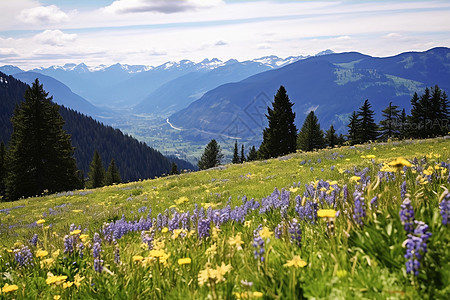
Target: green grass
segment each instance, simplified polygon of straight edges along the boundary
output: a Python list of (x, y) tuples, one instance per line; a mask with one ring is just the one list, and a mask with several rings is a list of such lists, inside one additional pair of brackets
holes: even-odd
[[(49, 195), (0, 204), (0, 230), (1, 238), (0, 261), (0, 287), (15, 284), (18, 290), (0, 294), (0, 299), (51, 299), (58, 294), (64, 299), (255, 299), (260, 297), (267, 299), (448, 299), (450, 295), (450, 242), (449, 225), (443, 226), (439, 208), (440, 197), (448, 188), (448, 168), (439, 167), (441, 162), (450, 163), (450, 139), (396, 142), (323, 150), (311, 153), (298, 153), (276, 159), (226, 166), (216, 169), (57, 195)], [(244, 223), (232, 221), (222, 224), (218, 232), (210, 228), (211, 237), (199, 238), (196, 224), (191, 224), (192, 232), (186, 231), (177, 237), (170, 231), (158, 229), (156, 223), (143, 235), (153, 236), (153, 248), (163, 250), (161, 258), (142, 244), (141, 231), (128, 232), (114, 243), (109, 243), (102, 233), (105, 223), (136, 220), (146, 217), (150, 207), (152, 219), (167, 212), (170, 220), (175, 212), (194, 212), (195, 205), (217, 209), (242, 205), (242, 196), (260, 201), (274, 192), (275, 188), (291, 191), (285, 216), (278, 207), (260, 215), (259, 209), (247, 213)], [(415, 212), (415, 218), (426, 223), (432, 235), (428, 242), (428, 249), (422, 260), (418, 277), (406, 273), (404, 241), (408, 238), (399, 217), (401, 200), (400, 187), (404, 181)], [(319, 179), (337, 182), (336, 208), (339, 212), (331, 227), (330, 220), (320, 218), (313, 224), (301, 219), (295, 208), (297, 195), (304, 196), (305, 184), (314, 185)], [(419, 161), (404, 172), (395, 172), (387, 179), (377, 180), (381, 165), (398, 157)], [(81, 226), (82, 233), (87, 235), (82, 259), (77, 246), (72, 254), (64, 252), (64, 237), (70, 234), (70, 225)], [(355, 188), (360, 188), (365, 199), (367, 215), (360, 226), (353, 217)], [(93, 239), (95, 233), (100, 233), (104, 269), (100, 274), (94, 270)], [(268, 238), (264, 235), (264, 261), (254, 258), (253, 234), (259, 235), (268, 229), (273, 234)], [(46, 280), (51, 274), (68, 276), (65, 282), (73, 282), (76, 276), (83, 278), (80, 284), (64, 288), (63, 283), (47, 285)], [(295, 217), (298, 221), (302, 232), (301, 247), (292, 242), (287, 228)], [(27, 245), (33, 254), (32, 264), (19, 266), (13, 255)], [(366, 167), (371, 178), (363, 188), (353, 176)], [(296, 255), (307, 263), (304, 267), (285, 266)], [(304, 199), (317, 202), (320, 208), (333, 208), (319, 197)], [(229, 240), (238, 236), (244, 241), (240, 250)], [(276, 238), (273, 233), (277, 226), (283, 227), (281, 238)], [(378, 196), (377, 208), (370, 208), (369, 200)], [(54, 255), (52, 264), (41, 266), (41, 261)], [(192, 263), (181, 265), (177, 263), (180, 258), (190, 258)], [(429, 181), (420, 183), (423, 173), (431, 172)], [(48, 255), (41, 258), (36, 257), (38, 249), (46, 250)], [(348, 186), (349, 198), (344, 202), (343, 186)], [(37, 233), (38, 245), (34, 247), (29, 241)], [(116, 250), (120, 252), (120, 264), (113, 261)], [(208, 271), (211, 276), (204, 284), (201, 279)], [(75, 234), (76, 247), (80, 242), (79, 234)], [(45, 224), (36, 225), (38, 219), (45, 219)], [(266, 229), (257, 231), (259, 224)], [(332, 192), (330, 187), (323, 192)]]

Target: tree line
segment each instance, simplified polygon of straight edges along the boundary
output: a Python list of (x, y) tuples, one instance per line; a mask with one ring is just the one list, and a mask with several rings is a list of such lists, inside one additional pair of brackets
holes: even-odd
[[(347, 126), (348, 130), (346, 135), (337, 134), (332, 123), (326, 133), (321, 129), (319, 121), (314, 111), (309, 111), (299, 132), (295, 124), (295, 114), (292, 110), (293, 104), (290, 100), (285, 88), (281, 85), (274, 97), (272, 107), (268, 107), (266, 116), (268, 121), (268, 127), (263, 130), (263, 140), (258, 150), (252, 146), (247, 157), (244, 156), (244, 146), (242, 145), (241, 154), (238, 153), (238, 145), (236, 140), (232, 163), (240, 163), (247, 161), (272, 158), (292, 153), (298, 150), (305, 151), (310, 151), (327, 147), (333, 147), (347, 144), (351, 145), (380, 140), (385, 141), (389, 139), (426, 138), (448, 135), (450, 122), (449, 104), (448, 95), (437, 86), (426, 88), (422, 95), (414, 94), (411, 100), (411, 112), (408, 116), (405, 109), (400, 110), (399, 106), (395, 105), (391, 102), (382, 112), (382, 119), (377, 125), (374, 118), (375, 113), (371, 106), (369, 100), (365, 100), (359, 110), (351, 113)], [(219, 165), (223, 157), (220, 147), (214, 139), (206, 147), (198, 165), (200, 169), (206, 169)]]

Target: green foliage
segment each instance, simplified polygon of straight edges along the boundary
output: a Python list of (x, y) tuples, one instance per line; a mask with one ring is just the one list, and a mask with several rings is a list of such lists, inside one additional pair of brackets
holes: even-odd
[(370, 102), (366, 99), (363, 104), (360, 108), (358, 112), (358, 117), (360, 122), (360, 126), (358, 130), (361, 141), (362, 142), (376, 141), (378, 136), (378, 131), (377, 133), (378, 128), (374, 120), (374, 112), (371, 108)]
[(105, 180), (105, 184), (107, 185), (118, 184), (122, 182), (119, 170), (115, 162), (114, 158), (113, 158), (110, 163), (106, 172)]
[(296, 143), (297, 129), (294, 123), (295, 119), (295, 114), (292, 110), (293, 103), (290, 100), (284, 87), (280, 86), (272, 104), (273, 108), (268, 107), (268, 113), (266, 116), (268, 120), (268, 128), (263, 129), (263, 140), (258, 152), (259, 158), (264, 159), (281, 156), (286, 154), (295, 152), (296, 148)]
[(247, 157), (247, 161), (253, 161), (257, 160), (258, 156), (255, 146), (253, 145), (250, 149), (249, 153)]
[(69, 135), (63, 129), (64, 120), (59, 113), (59, 106), (53, 103), (51, 97), (47, 98), (48, 94), (44, 90), (37, 78), (32, 87), (27, 89), (25, 93), (25, 101), (17, 107), (11, 120), (14, 129), (9, 144), (9, 149), (7, 157), (7, 198), (12, 201), (22, 197), (27, 197), (39, 195), (45, 191), (52, 193), (62, 191), (75, 189), (80, 187), (75, 160), (73, 156), (74, 152)]
[(331, 124), (329, 129), (326, 131), (325, 136), (325, 142), (326, 146), (330, 147), (334, 147), (338, 145), (342, 145), (342, 143), (341, 138), (337, 135), (335, 130), (333, 124)]
[(221, 151), (220, 147), (215, 139), (212, 139), (205, 148), (204, 152), (201, 157), (198, 163), (199, 168), (202, 170), (208, 169), (220, 165), (223, 155)]
[(235, 164), (240, 163), (240, 159), (238, 151), (238, 145), (236, 140), (235, 143), (233, 154), (232, 163)]
[(179, 172), (177, 164), (174, 162), (172, 162), (172, 165), (170, 175), (175, 175), (179, 174)]
[(305, 151), (311, 151), (315, 149), (322, 149), (325, 145), (324, 132), (320, 129), (320, 125), (317, 118), (314, 113), (314, 111), (311, 111), (306, 118), (298, 135), (297, 141), (297, 145), (298, 149)]
[(88, 175), (89, 180), (88, 181), (88, 185), (90, 188), (94, 188), (101, 187), (105, 185), (105, 178), (106, 176), (104, 167), (100, 156), (98, 152), (94, 151), (93, 159), (92, 160), (90, 164), (90, 167)]
[(241, 163), (242, 163), (246, 161), (244, 150), (244, 146), (242, 143), (241, 147), (240, 160), (239, 158), (240, 162)]

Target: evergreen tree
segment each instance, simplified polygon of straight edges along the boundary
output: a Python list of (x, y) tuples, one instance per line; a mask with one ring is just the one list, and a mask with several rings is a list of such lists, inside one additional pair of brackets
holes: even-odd
[(392, 105), (392, 102), (390, 102), (388, 107), (383, 110), (382, 113), (383, 118), (380, 122), (380, 128), (379, 126), (380, 133), (380, 137), (383, 141), (392, 138), (400, 136), (400, 111), (396, 105)]
[(247, 161), (253, 161), (257, 160), (258, 155), (255, 147), (256, 146), (252, 146), (247, 157)]
[(348, 140), (352, 145), (357, 144), (361, 142), (359, 128), (360, 130), (360, 121), (356, 112), (354, 111), (353, 110), (352, 114), (349, 119), (349, 124), (346, 126), (350, 129), (348, 129)]
[(88, 184), (90, 188), (96, 188), (101, 187), (105, 185), (105, 170), (103, 165), (102, 160), (97, 150), (95, 150), (92, 161), (91, 161), (90, 165), (90, 169), (88, 175), (89, 179), (89, 183)]
[(399, 122), (400, 126), (399, 127), (399, 137), (400, 139), (404, 139), (408, 137), (409, 136), (407, 131), (408, 125), (409, 127), (408, 120), (405, 109), (403, 109), (399, 118)]
[(326, 145), (333, 148), (334, 146), (339, 145), (339, 139), (334, 128), (333, 124), (331, 124), (329, 129), (326, 131), (325, 138)]
[(120, 173), (115, 162), (114, 158), (113, 157), (110, 163), (106, 172), (105, 181), (106, 185), (118, 184), (122, 182), (121, 178)]
[(302, 127), (298, 135), (297, 144), (299, 149), (305, 151), (311, 151), (317, 149), (323, 148), (325, 144), (324, 135), (323, 131), (320, 129), (320, 125), (317, 118), (314, 113), (314, 111), (311, 111), (306, 118)]
[(0, 201), (4, 199), (3, 198), (5, 195), (5, 186), (6, 168), (5, 161), (6, 151), (5, 146), (3, 142), (1, 142), (0, 145)]
[(201, 158), (198, 163), (199, 169), (203, 170), (218, 166), (220, 164), (223, 157), (223, 154), (221, 153), (221, 149), (215, 139), (212, 139), (205, 148), (204, 152), (201, 157)]
[(268, 128), (265, 128), (263, 132), (263, 141), (257, 155), (264, 159), (284, 155), (290, 153), (295, 152), (296, 148), (296, 143), (297, 129), (294, 123), (295, 119), (295, 114), (292, 110), (293, 103), (290, 100), (284, 87), (280, 86), (274, 98), (274, 102), (272, 103), (273, 109), (268, 106), (268, 113), (266, 116), (268, 120)]
[(359, 135), (362, 143), (376, 140), (378, 135), (377, 130), (377, 126), (374, 120), (374, 112), (371, 108), (370, 102), (366, 99), (360, 109), (358, 113), (358, 117), (360, 125), (358, 129)]
[(240, 162), (240, 160), (238, 152), (238, 145), (236, 140), (235, 143), (233, 155), (232, 162), (234, 164), (236, 164)]
[(8, 166), (8, 173), (6, 183), (6, 192), (8, 200), (13, 200), (23, 197), (35, 196), (41, 194), (46, 190), (51, 193), (79, 188), (80, 184), (77, 174), (76, 162), (73, 157), (74, 149), (71, 144), (71, 138), (63, 129), (64, 121), (59, 112), (59, 106), (52, 102), (52, 98), (48, 96), (37, 78), (32, 86), (27, 88), (24, 97), (25, 101), (16, 107), (14, 114), (11, 120), (13, 128), (7, 156)]
[(449, 103), (448, 98), (445, 92), (440, 89), (436, 84), (431, 90), (431, 95), (430, 106), (432, 110), (430, 113), (430, 136), (439, 136), (446, 135), (449, 130), (448, 125), (449, 127), (449, 116), (450, 118), (449, 109)]
[(423, 130), (425, 118), (424, 109), (417, 93), (414, 93), (412, 98), (411, 99), (411, 114), (408, 118), (408, 136), (414, 138), (419, 138), (423, 136), (424, 136), (425, 132)]
[(244, 151), (244, 146), (242, 143), (241, 150), (240, 163), (242, 163), (246, 161)]
[(179, 172), (177, 164), (174, 162), (172, 162), (172, 165), (170, 175), (175, 175), (179, 174)]

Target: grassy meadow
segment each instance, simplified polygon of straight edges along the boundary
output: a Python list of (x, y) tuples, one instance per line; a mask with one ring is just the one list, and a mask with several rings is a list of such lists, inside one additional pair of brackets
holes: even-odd
[(310, 153), (298, 153), (275, 159), (225, 166), (210, 170), (111, 186), (93, 190), (84, 190), (0, 203), (0, 299), (324, 299), (450, 299), (450, 227), (448, 223), (449, 205), (450, 138), (395, 142), (328, 149)]

